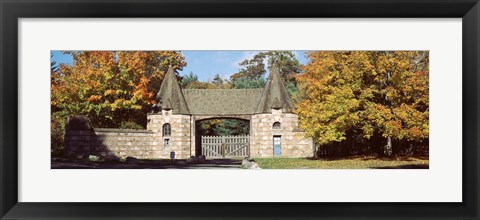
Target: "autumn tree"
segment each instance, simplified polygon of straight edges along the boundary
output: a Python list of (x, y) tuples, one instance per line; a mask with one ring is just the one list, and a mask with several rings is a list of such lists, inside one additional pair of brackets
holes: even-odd
[[(63, 149), (64, 138), (63, 134), (65, 125), (65, 120), (57, 114), (54, 114), (55, 109), (53, 109), (54, 106), (50, 106), (52, 107), (52, 111), (50, 129), (51, 127), (51, 153), (55, 155), (61, 154), (61, 152)], [(51, 53), (51, 61), (50, 65), (51, 77), (51, 83), (52, 87), (58, 85), (58, 77), (60, 76), (61, 72), (60, 73), (60, 68), (57, 62), (53, 61), (53, 53)]]
[(61, 64), (59, 73), (52, 74), (51, 97), (52, 114), (64, 117), (75, 114), (88, 116), (95, 127), (118, 127), (122, 125), (135, 124), (145, 126), (145, 115), (154, 100), (157, 91), (169, 66), (173, 66), (181, 70), (186, 64), (181, 53), (174, 51), (66, 51), (73, 57), (73, 65)]
[(324, 145), (334, 142), (340, 142), (352, 137), (348, 136), (349, 131), (361, 131), (363, 138), (368, 139), (378, 134), (385, 140), (384, 155), (392, 155), (392, 139), (396, 140), (417, 141), (427, 139), (429, 135), (429, 87), (428, 52), (420, 51), (397, 51), (393, 52), (373, 51), (356, 51), (354, 52), (310, 52), (308, 56), (310, 60), (306, 66), (303, 73), (297, 77), (301, 90), (301, 100), (296, 107), (299, 117), (299, 126), (305, 130), (307, 135), (314, 138), (319, 145)]

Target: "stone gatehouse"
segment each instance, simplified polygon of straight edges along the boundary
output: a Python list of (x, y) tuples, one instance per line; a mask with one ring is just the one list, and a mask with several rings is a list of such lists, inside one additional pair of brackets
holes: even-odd
[(193, 155), (202, 155), (202, 144), (196, 131), (200, 121), (212, 119), (237, 119), (250, 121), (250, 130), (248, 151), (249, 157), (306, 157), (313, 156), (314, 149), (312, 140), (304, 137), (304, 133), (298, 129), (298, 116), (293, 113), (294, 107), (275, 66), (271, 71), (264, 89), (181, 89), (174, 72), (174, 68), (169, 69), (160, 87), (157, 97), (157, 103), (152, 108), (152, 112), (147, 115), (147, 130), (109, 129), (92, 128), (86, 123), (78, 123), (79, 117), (71, 117), (67, 122), (65, 136), (66, 154), (71, 156), (92, 154), (108, 157), (125, 157), (130, 156), (147, 159), (170, 158), (171, 152), (175, 152), (175, 158), (185, 159)]

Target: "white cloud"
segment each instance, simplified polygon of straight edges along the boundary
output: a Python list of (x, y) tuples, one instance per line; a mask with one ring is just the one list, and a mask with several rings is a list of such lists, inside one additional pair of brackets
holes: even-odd
[(242, 51), (242, 55), (239, 59), (235, 60), (232, 64), (233, 67), (237, 69), (239, 69), (242, 67), (238, 64), (245, 60), (247, 59), (251, 59), (257, 54), (263, 51)]
[(224, 51), (217, 51), (213, 54), (214, 58), (214, 61), (220, 63), (227, 63), (231, 60), (230, 55), (228, 52)]

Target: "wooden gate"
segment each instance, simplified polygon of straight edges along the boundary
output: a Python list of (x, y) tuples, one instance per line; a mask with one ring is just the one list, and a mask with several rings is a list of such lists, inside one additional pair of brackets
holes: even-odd
[(249, 135), (244, 135), (242, 136), (201, 136), (201, 142), (202, 154), (207, 158), (228, 158), (241, 157), (245, 157), (249, 156)]

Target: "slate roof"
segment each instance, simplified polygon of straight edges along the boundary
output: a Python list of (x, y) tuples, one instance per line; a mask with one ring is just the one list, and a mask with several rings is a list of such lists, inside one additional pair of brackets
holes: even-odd
[(161, 107), (164, 109), (172, 109), (172, 114), (190, 114), (189, 108), (181, 91), (181, 89), (174, 72), (174, 68), (170, 67), (167, 72), (165, 77), (161, 84), (159, 92), (157, 94), (157, 100), (161, 100)]
[(278, 109), (282, 108), (284, 112), (293, 112), (294, 108), (291, 100), (287, 92), (282, 79), (278, 72), (278, 69), (274, 66), (271, 71), (264, 89), (181, 89), (174, 72), (173, 68), (170, 67), (165, 77), (157, 94), (157, 100), (160, 100), (162, 109), (172, 109), (173, 114), (208, 115), (248, 115), (262, 113), (271, 113), (272, 109)]
[(294, 109), (291, 99), (285, 87), (282, 79), (280, 75), (276, 66), (273, 66), (268, 78), (264, 91), (259, 101), (259, 103), (255, 113), (272, 113), (272, 108), (277, 109), (283, 108), (283, 111), (291, 113)]
[(254, 114), (259, 102), (261, 96), (264, 89), (183, 89), (182, 91), (189, 108), (191, 115), (223, 115), (246, 114)]

